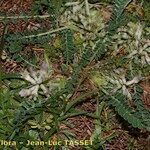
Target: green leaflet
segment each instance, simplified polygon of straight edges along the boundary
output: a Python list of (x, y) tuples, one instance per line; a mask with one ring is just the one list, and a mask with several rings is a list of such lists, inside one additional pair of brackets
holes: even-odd
[(76, 51), (73, 39), (73, 32), (71, 30), (67, 29), (68, 30), (64, 30), (62, 33), (62, 46), (63, 50), (64, 58), (65, 63), (68, 64), (72, 63), (74, 58), (74, 55)]
[(86, 48), (83, 52), (83, 53), (79, 62), (76, 67), (75, 67), (72, 75), (70, 81), (69, 79), (65, 87), (64, 92), (65, 94), (69, 94), (73, 92), (73, 91), (76, 87), (78, 84), (80, 80), (79, 81), (80, 77), (80, 74), (84, 67), (86, 67), (90, 62), (93, 53), (92, 52), (89, 48)]
[[(112, 105), (118, 113), (121, 116), (127, 121), (131, 124), (132, 124), (133, 127), (138, 128), (146, 128), (148, 127), (148, 123), (146, 127), (146, 124), (144, 124), (144, 116), (142, 116), (143, 114), (141, 113), (140, 115), (138, 112), (140, 110), (132, 108), (128, 106), (127, 101), (126, 95), (125, 97), (122, 93), (118, 92), (114, 95), (116, 96), (114, 97), (109, 98), (109, 105)], [(142, 112), (142, 110), (140, 111)]]
[(109, 35), (112, 31), (113, 33), (118, 27), (121, 23), (122, 21), (122, 15), (126, 7), (132, 0), (115, 0), (113, 9), (113, 13), (111, 17), (111, 19), (109, 23), (108, 27)]
[(149, 131), (150, 129), (150, 111), (148, 109), (147, 110), (143, 104), (141, 97), (141, 92), (137, 91), (139, 92), (136, 92), (133, 96), (133, 100), (136, 105), (136, 110), (135, 115), (139, 117), (142, 121), (142, 122), (147, 130)]
[(98, 60), (102, 58), (103, 58), (107, 51), (107, 49), (106, 44), (109, 42), (106, 42), (106, 38), (108, 37), (103, 38), (105, 39), (100, 38), (96, 41), (94, 49), (94, 52), (93, 59)]

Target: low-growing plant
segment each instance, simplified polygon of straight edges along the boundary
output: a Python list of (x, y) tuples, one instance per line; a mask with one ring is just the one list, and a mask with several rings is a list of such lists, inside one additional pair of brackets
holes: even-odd
[[(45, 7), (48, 12), (51, 11), (57, 16), (52, 30), (41, 32), (35, 31), (36, 34), (26, 34), (22, 33), (12, 34), (8, 33), (5, 38), (6, 42), (5, 50), (9, 50), (10, 56), (15, 56), (15, 59), (22, 58), (21, 53), (22, 47), (29, 43), (36, 44), (40, 44), (44, 50), (44, 44), (51, 41), (51, 45), (45, 45), (50, 47), (45, 52), (45, 63), (40, 67), (30, 69), (21, 74), (16, 80), (22, 83), (10, 90), (8, 79), (17, 78), (12, 76), (2, 75), (2, 81), (7, 87), (3, 88), (2, 95), (6, 100), (10, 102), (6, 92), (8, 88), (13, 101), (17, 101), (18, 109), (12, 112), (9, 121), (9, 115), (5, 117), (11, 126), (8, 132), (4, 127), (6, 122), (1, 123), (2, 129), (1, 134), (4, 139), (26, 142), (28, 140), (39, 140), (46, 141), (50, 139), (72, 139), (76, 136), (68, 132), (65, 127), (63, 130), (60, 126), (70, 127), (67, 121), (70, 117), (81, 115), (85, 115), (95, 119), (95, 129), (91, 137), (95, 145), (84, 147), (86, 149), (99, 149), (103, 147), (104, 143), (114, 137), (114, 133), (105, 139), (102, 133), (104, 129), (102, 124), (101, 113), (106, 102), (111, 108), (113, 107), (119, 115), (127, 121), (135, 128), (150, 130), (150, 112), (145, 107), (141, 99), (142, 90), (139, 86), (138, 83), (145, 79), (149, 74), (150, 56), (150, 40), (143, 34), (149, 34), (149, 28), (144, 26), (141, 22), (136, 23), (130, 22), (126, 24), (124, 13), (125, 9), (131, 2), (131, 0), (115, 0), (111, 17), (109, 22), (105, 22), (102, 17), (96, 4), (89, 4), (86, 0), (74, 2), (59, 1), (56, 5), (55, 12), (52, 4), (49, 11), (49, 1), (38, 1), (34, 7), (36, 13), (43, 13)], [(96, 99), (96, 113), (91, 113), (75, 108), (77, 104), (84, 102), (89, 99)], [(52, 49), (58, 52), (61, 59), (61, 72), (57, 77), (55, 73), (55, 68), (51, 65), (53, 56), (49, 50)], [(12, 107), (9, 103), (7, 109), (2, 105), (2, 114), (9, 114)], [(86, 82), (89, 82), (92, 88), (80, 91)], [(23, 145), (17, 145), (19, 149), (31, 149)], [(58, 11), (59, 9), (64, 10), (65, 7), (64, 13)], [(3, 97), (0, 102), (4, 103)], [(55, 149), (59, 149), (56, 145)], [(54, 5), (56, 3), (52, 1)]]

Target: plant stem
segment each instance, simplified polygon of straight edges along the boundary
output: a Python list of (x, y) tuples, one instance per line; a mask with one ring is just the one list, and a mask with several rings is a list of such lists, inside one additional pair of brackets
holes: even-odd
[(64, 26), (66, 27), (62, 27), (54, 30), (50, 30), (46, 32), (37, 34), (35, 35), (24, 36), (22, 39), (31, 38), (38, 37), (46, 35), (55, 33), (56, 32), (60, 32), (58, 31), (64, 30), (68, 28), (68, 26)]
[(0, 16), (0, 20), (7, 19), (23, 19), (28, 18), (29, 19), (34, 18), (38, 18), (42, 19), (50, 17), (50, 15), (39, 15), (31, 16), (26, 15), (22, 16)]

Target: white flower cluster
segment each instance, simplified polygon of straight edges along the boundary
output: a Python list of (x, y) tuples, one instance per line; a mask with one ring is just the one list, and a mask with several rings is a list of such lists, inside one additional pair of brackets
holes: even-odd
[(31, 86), (28, 88), (22, 89), (19, 93), (20, 96), (23, 97), (27, 97), (36, 99), (38, 95), (38, 90), (41, 89), (45, 95), (46, 93), (47, 95), (48, 91), (44, 84), (42, 83), (47, 80), (51, 77), (52, 73), (52, 71), (49, 72), (48, 69), (48, 65), (44, 63), (43, 63), (40, 70), (36, 71), (33, 71), (33, 70), (31, 67), (29, 73), (26, 69), (21, 75), (22, 75), (22, 78), (31, 83)]
[[(142, 25), (139, 23), (135, 23), (129, 22), (126, 28), (124, 27), (118, 29), (118, 34), (114, 36), (115, 41), (114, 46), (115, 51), (117, 51), (119, 46), (124, 47), (127, 53), (126, 59), (127, 58), (131, 60), (135, 60), (135, 61), (140, 63), (142, 66), (146, 65), (150, 65), (150, 40), (143, 37), (144, 29), (144, 25)], [(150, 32), (150, 30), (146, 29), (148, 30), (145, 32)]]
[[(141, 62), (143, 65), (147, 63), (148, 63), (149, 66), (150, 64), (150, 40), (146, 40), (142, 39), (143, 26), (140, 24), (138, 24), (136, 28), (136, 31), (134, 35), (135, 41), (135, 49), (126, 57), (128, 58), (132, 58), (132, 59), (136, 57), (137, 54), (137, 58), (139, 56), (141, 56)], [(143, 42), (144, 44), (141, 43)]]
[(143, 78), (139, 76), (136, 76), (132, 78), (134, 79), (127, 81), (127, 80), (124, 73), (123, 73), (118, 70), (116, 70), (117, 74), (115, 73), (111, 74), (111, 77), (107, 76), (106, 77), (107, 81), (111, 84), (112, 84), (112, 88), (113, 90), (112, 92), (114, 93), (119, 90), (122, 89), (123, 94), (127, 96), (127, 98), (131, 100), (132, 98), (130, 93), (128, 89), (129, 89), (129, 86), (133, 86), (138, 83), (142, 80), (143, 80)]
[(100, 10), (102, 8), (97, 8), (101, 6), (99, 6), (92, 4), (90, 4), (86, 1), (82, 1), (84, 2), (75, 2), (69, 3), (71, 2), (66, 3), (67, 9), (63, 15), (61, 16), (60, 23), (62, 26), (66, 26), (66, 24), (70, 25), (70, 26), (74, 27), (74, 29), (80, 32), (81, 36), (81, 38), (85, 40), (87, 39), (94, 40), (97, 34), (100, 34), (99, 31), (104, 28), (104, 24), (102, 14)]

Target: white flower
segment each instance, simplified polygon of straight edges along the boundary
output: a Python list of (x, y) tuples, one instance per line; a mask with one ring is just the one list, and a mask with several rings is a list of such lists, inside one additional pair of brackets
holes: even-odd
[(19, 93), (20, 96), (22, 97), (26, 97), (30, 95), (31, 95), (30, 89), (22, 89)]
[(23, 97), (33, 96), (37, 97), (38, 95), (38, 93), (39, 85), (35, 85), (37, 86), (34, 86), (28, 89), (22, 89), (19, 93), (20, 96)]
[(135, 33), (136, 44), (135, 44), (138, 49), (139, 43), (141, 39), (143, 28), (144, 27), (140, 24), (139, 24)]
[(27, 81), (33, 84), (36, 84), (36, 82), (30, 75), (30, 73), (25, 70), (21, 75), (22, 77), (23, 78)]

